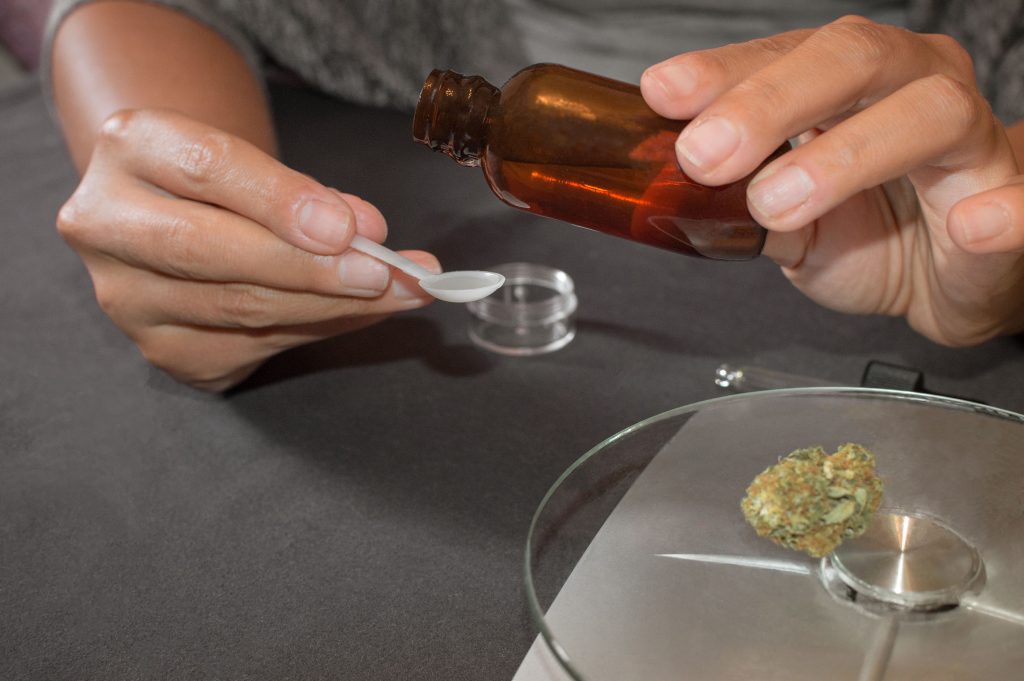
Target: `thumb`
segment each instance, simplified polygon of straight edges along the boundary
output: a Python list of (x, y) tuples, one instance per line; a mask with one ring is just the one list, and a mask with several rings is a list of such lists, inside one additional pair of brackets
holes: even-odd
[(954, 243), (965, 251), (976, 254), (986, 254), (1024, 252), (1024, 176), (1017, 175), (1005, 185), (966, 197), (953, 206), (947, 218), (947, 230)]

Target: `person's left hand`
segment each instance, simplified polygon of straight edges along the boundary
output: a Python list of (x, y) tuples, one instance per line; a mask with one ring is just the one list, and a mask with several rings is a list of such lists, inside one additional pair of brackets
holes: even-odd
[(801, 30), (743, 44), (684, 54), (649, 68), (640, 83), (646, 101), (659, 115), (691, 120), (677, 142), (678, 159), (685, 172), (699, 182), (716, 186), (746, 177), (786, 139), (801, 136), (801, 144), (762, 169), (747, 188), (750, 213), (771, 232), (765, 249), (798, 288), (817, 302), (845, 312), (902, 315), (923, 335), (946, 345), (967, 345), (1024, 329), (1024, 180), (1004, 129), (977, 88), (970, 57), (950, 36), (918, 34), (851, 16), (818, 29)]

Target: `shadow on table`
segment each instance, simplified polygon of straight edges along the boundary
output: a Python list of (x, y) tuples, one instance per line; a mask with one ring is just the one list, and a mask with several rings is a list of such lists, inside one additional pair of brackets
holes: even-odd
[(298, 348), (271, 359), (248, 380), (229, 394), (236, 395), (296, 377), (354, 366), (373, 366), (418, 358), (436, 372), (449, 376), (471, 376), (487, 372), (495, 363), (494, 357), (466, 343), (445, 344), (439, 323), (423, 318), (394, 318), (383, 323), (349, 334), (336, 337)]
[[(438, 374), (454, 377), (483, 375), (505, 359), (467, 343), (445, 343), (441, 322), (423, 318), (396, 318), (361, 331), (298, 348), (271, 359), (251, 378), (229, 394), (234, 395), (306, 375), (358, 366), (364, 367), (417, 359)], [(1024, 353), (1024, 335), (997, 339), (976, 348), (947, 348), (920, 338), (898, 320), (879, 318), (885, 333), (870, 333), (855, 337), (840, 335), (818, 335), (799, 339), (792, 347), (804, 346), (820, 352), (902, 362), (922, 369), (926, 375), (964, 381), (990, 372)], [(642, 351), (663, 355), (703, 356), (710, 360), (729, 359), (750, 353), (749, 342), (711, 339), (647, 328), (634, 327), (598, 318), (580, 318), (577, 323), (579, 337), (599, 337), (602, 343), (628, 344)], [(771, 350), (779, 344), (767, 342), (759, 351)]]
[[(372, 494), (382, 508), (413, 523), (432, 516), (435, 530), (458, 541), (465, 531), (477, 540), (495, 543), (495, 553), (513, 561), (529, 517), (549, 484), (577, 457), (605, 437), (641, 419), (688, 402), (715, 396), (709, 366), (725, 352), (750, 354), (757, 348), (720, 337), (721, 347), (714, 348), (710, 338), (697, 341), (678, 331), (637, 328), (591, 317), (579, 320), (580, 339), (559, 353), (520, 360), (489, 354), (465, 342), (452, 343), (443, 319), (412, 317), (394, 319), (359, 332), (297, 349), (273, 360), (228, 397), (231, 409), (266, 438), (319, 468), (343, 497), (357, 490)], [(899, 355), (910, 360), (932, 352), (919, 366), (928, 373), (957, 353), (957, 367), (941, 374), (986, 375), (1022, 352), (1023, 338), (997, 340), (991, 347), (958, 351), (935, 347), (923, 340), (899, 347)], [(859, 357), (887, 349), (888, 334), (860, 334), (847, 350)], [(640, 375), (668, 377), (647, 387), (619, 379), (628, 372), (608, 371), (605, 365), (638, 367)], [(842, 352), (831, 346), (849, 342), (854, 335), (813, 341), (803, 338), (795, 348), (828, 348), (826, 358)], [(696, 385), (675, 379), (679, 372), (708, 364), (708, 382)], [(985, 391), (970, 396), (1013, 408)], [(868, 326), (900, 333), (883, 319)]]

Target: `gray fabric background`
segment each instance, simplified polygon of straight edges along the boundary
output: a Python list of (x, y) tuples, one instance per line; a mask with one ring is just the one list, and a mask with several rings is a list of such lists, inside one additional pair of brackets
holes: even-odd
[[(412, 108), (425, 75), (435, 67), (482, 75), (498, 85), (516, 71), (533, 61), (554, 61), (636, 83), (644, 67), (681, 52), (754, 39), (797, 28), (817, 27), (850, 13), (864, 15), (876, 21), (955, 36), (973, 57), (980, 88), (1005, 124), (1024, 119), (1024, 0), (649, 0), (641, 4), (618, 0), (245, 0), (147, 0), (182, 10), (220, 31), (255, 65), (261, 52), (324, 91), (358, 103)], [(59, 22), (72, 8), (90, 0), (55, 0), (43, 50), (42, 77), (49, 78), (49, 43)]]
[(575, 278), (580, 295), (579, 337), (563, 351), (532, 359), (503, 358), (478, 351), (465, 340), (466, 313), (461, 306), (437, 304), (359, 333), (293, 351), (272, 361), (239, 390), (222, 398), (193, 392), (151, 369), (97, 307), (83, 265), (55, 234), (54, 216), (77, 182), (35, 83), (0, 94), (0, 601), (0, 679), (43, 681), (167, 679), (510, 679), (534, 637), (522, 590), (521, 555), (530, 516), (548, 487), (569, 463), (603, 438), (645, 417), (716, 393), (710, 378), (719, 361), (754, 364), (853, 383), (870, 357), (918, 366), (927, 372), (929, 387), (1024, 412), (1024, 341), (1012, 337), (963, 351), (940, 348), (914, 335), (899, 319), (842, 316), (815, 306), (795, 292), (768, 261), (729, 264), (697, 261), (527, 215), (497, 202), (478, 174), (410, 142), (408, 115), (347, 105), (306, 91), (276, 88), (272, 92), (286, 162), (326, 182), (368, 197), (389, 216), (392, 246), (430, 248), (450, 268), (484, 267), (515, 259), (559, 266)]

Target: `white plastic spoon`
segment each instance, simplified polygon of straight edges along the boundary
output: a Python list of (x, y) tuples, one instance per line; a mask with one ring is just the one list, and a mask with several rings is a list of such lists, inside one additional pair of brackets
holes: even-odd
[(504, 284), (506, 277), (497, 273), (485, 271), (455, 271), (436, 274), (422, 267), (392, 250), (360, 235), (355, 235), (352, 240), (350, 247), (395, 267), (417, 279), (421, 288), (437, 299), (448, 302), (463, 303), (478, 300), (488, 296)]

